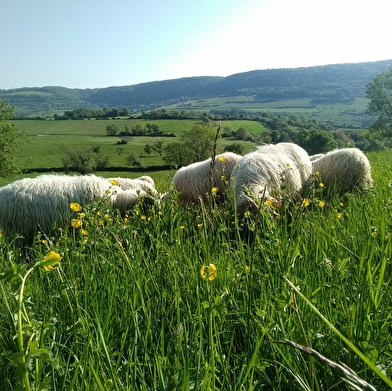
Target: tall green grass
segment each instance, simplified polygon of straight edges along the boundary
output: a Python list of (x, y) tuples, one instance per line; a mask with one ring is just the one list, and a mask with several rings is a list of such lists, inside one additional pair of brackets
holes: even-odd
[[(236, 217), (228, 203), (216, 208), (213, 199), (200, 206), (181, 207), (173, 194), (151, 209), (140, 205), (123, 218), (108, 209), (103, 201), (83, 208), (82, 214), (70, 214), (70, 221), (75, 218), (83, 221), (79, 229), (64, 228), (58, 237), (46, 239), (38, 236), (28, 254), (2, 237), (0, 259), (0, 376), (4, 390), (12, 390), (27, 384), (32, 389), (75, 390), (342, 390), (349, 388), (340, 372), (320, 358), (281, 341), (288, 340), (320, 354), (332, 362), (345, 364), (361, 378), (379, 390), (389, 389), (392, 385), (391, 292), (391, 248), (392, 192), (389, 184), (391, 173), (388, 152), (370, 155), (376, 188), (367, 194), (355, 194), (340, 198), (318, 187), (303, 205), (286, 204), (273, 218), (263, 209), (258, 216)], [(61, 262), (53, 261), (51, 271), (45, 258), (50, 250), (61, 256)], [(21, 299), (22, 281), (26, 281)]]

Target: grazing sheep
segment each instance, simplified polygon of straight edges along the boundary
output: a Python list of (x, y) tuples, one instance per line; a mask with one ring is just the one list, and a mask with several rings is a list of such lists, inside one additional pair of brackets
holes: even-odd
[(362, 151), (356, 148), (345, 148), (329, 152), (322, 157), (313, 161), (312, 163), (313, 169), (313, 173), (318, 173), (320, 181), (324, 184), (325, 188), (337, 190), (340, 195), (351, 191), (355, 189), (364, 190), (372, 188), (373, 184), (373, 180), (371, 174), (371, 167), (368, 159)]
[(223, 201), (232, 169), (241, 157), (241, 156), (231, 152), (226, 152), (216, 156), (212, 167), (212, 158), (203, 161), (190, 164), (179, 169), (173, 177), (173, 181), (175, 188), (179, 193), (179, 200), (185, 204), (193, 202), (198, 202), (207, 194), (211, 194), (211, 190), (214, 188), (217, 200)]
[(318, 153), (320, 154), (316, 154), (309, 157), (312, 162), (315, 160), (316, 160), (326, 155), (322, 153)]
[[(31, 242), (37, 230), (49, 235), (55, 223), (63, 225), (70, 212), (70, 203), (76, 202), (83, 206), (99, 198), (107, 198), (109, 206), (116, 208), (123, 212), (128, 208), (136, 204), (139, 197), (148, 195), (145, 191), (125, 190), (111, 184), (107, 179), (91, 175), (78, 176), (56, 175), (42, 175), (35, 178), (27, 178), (16, 181), (0, 188), (0, 228), (5, 235), (13, 235), (17, 234), (22, 235), (26, 242)], [(121, 197), (117, 198), (121, 193)]]
[[(257, 206), (254, 199), (268, 199), (274, 202), (280, 202), (282, 195), (282, 187), (285, 186), (284, 195), (296, 198), (307, 186), (312, 174), (312, 166), (308, 154), (304, 149), (293, 143), (280, 143), (275, 145), (265, 145), (258, 147), (256, 151), (250, 153), (242, 157), (237, 163), (232, 172), (232, 178), (230, 184), (231, 189), (234, 194), (235, 206), (238, 214), (241, 215), (248, 210), (256, 210)], [(248, 191), (250, 196), (246, 194)]]
[(132, 189), (137, 190), (143, 190), (147, 192), (151, 191), (152, 193), (156, 193), (155, 184), (153, 180), (150, 176), (142, 176), (134, 179), (117, 177), (107, 179), (112, 183), (124, 190)]

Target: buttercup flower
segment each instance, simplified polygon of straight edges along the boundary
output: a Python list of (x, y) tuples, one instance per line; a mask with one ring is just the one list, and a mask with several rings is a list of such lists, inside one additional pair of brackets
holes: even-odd
[(219, 161), (221, 162), (225, 162), (226, 160), (226, 158), (222, 156), (223, 157), (219, 157)]
[(325, 187), (324, 186), (324, 185), (321, 181), (319, 184), (320, 189), (321, 188)]
[(216, 193), (218, 190), (218, 188), (217, 187), (213, 187), (211, 190), (212, 193)]
[(207, 279), (211, 281), (215, 279), (217, 276), (217, 270), (215, 265), (211, 263), (208, 266), (205, 264), (204, 263), (200, 270), (200, 274), (203, 279)]
[(79, 228), (82, 224), (81, 220), (77, 219), (72, 219), (71, 223), (71, 227), (75, 229)]
[(54, 251), (49, 251), (45, 256), (42, 262), (42, 265), (46, 271), (50, 271), (59, 264), (61, 258), (59, 254)]
[(319, 201), (318, 205), (321, 209), (322, 208), (325, 206), (325, 202), (323, 201)]
[(265, 206), (269, 206), (269, 207), (273, 206), (273, 204), (272, 200), (268, 199), (266, 199), (264, 203)]
[(308, 198), (304, 198), (302, 202), (302, 206), (307, 207), (310, 205), (310, 200)]
[(82, 210), (82, 206), (76, 202), (72, 202), (71, 204), (70, 202), (70, 209), (75, 212), (80, 212)]
[(116, 179), (111, 179), (110, 182), (113, 186), (118, 186), (118, 181), (114, 180)]

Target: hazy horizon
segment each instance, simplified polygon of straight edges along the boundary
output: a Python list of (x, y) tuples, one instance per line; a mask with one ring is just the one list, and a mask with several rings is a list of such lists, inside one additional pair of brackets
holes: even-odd
[(189, 77), (210, 76), (226, 76), (256, 70), (297, 68), (350, 63), (374, 62), (392, 59), (392, 48), (387, 41), (389, 34), (389, 4), (383, 0), (364, 1), (312, 0), (217, 0), (213, 2), (204, 0), (184, 2), (177, 0), (165, 1), (152, 0), (141, 3), (135, 1), (115, 0), (110, 3), (97, 3), (90, 0), (69, 0), (66, 5), (58, 0), (38, 0), (30, 3), (10, 2), (3, 3), (0, 18), (3, 33), (0, 48), (0, 89), (5, 90), (16, 88), (54, 86), (81, 89), (131, 85)]

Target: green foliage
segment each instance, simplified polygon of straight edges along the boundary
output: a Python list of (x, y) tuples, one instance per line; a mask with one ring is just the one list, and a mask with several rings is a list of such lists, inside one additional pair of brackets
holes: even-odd
[(107, 136), (117, 136), (119, 134), (120, 130), (118, 125), (116, 124), (111, 124), (106, 127), (106, 132)]
[(319, 130), (300, 130), (298, 137), (298, 144), (302, 147), (311, 155), (319, 153), (325, 153), (338, 147), (338, 143), (334, 138), (332, 133), (327, 131)]
[(375, 77), (367, 87), (366, 96), (369, 100), (367, 111), (368, 114), (378, 116), (377, 120), (374, 123), (371, 128), (373, 131), (378, 132), (385, 136), (389, 137), (392, 133), (392, 67), (391, 67)]
[(163, 149), (163, 159), (165, 163), (170, 165), (172, 164), (178, 168), (190, 164), (191, 160), (190, 159), (190, 152), (184, 142), (174, 142), (166, 145)]
[[(343, 362), (360, 377), (380, 391), (391, 387), (392, 372), (390, 327), (392, 308), (390, 288), (392, 237), (390, 222), (392, 218), (391, 189), (388, 184), (391, 165), (387, 152), (370, 154), (376, 189), (366, 194), (352, 194), (340, 199), (336, 194), (326, 194), (319, 183), (304, 204), (286, 204), (272, 214), (261, 208), (259, 215), (234, 216), (229, 204), (214, 208), (214, 196), (203, 205), (180, 206), (175, 194), (168, 195), (164, 202), (150, 206), (141, 204), (122, 216), (110, 210), (104, 200), (83, 207), (83, 211), (70, 213), (69, 222), (79, 220), (80, 228), (63, 227), (62, 235), (54, 238), (37, 237), (29, 252), (29, 265), (12, 242), (0, 239), (0, 370), (4, 391), (29, 383), (32, 389), (83, 390), (253, 390), (346, 390), (338, 365)], [(49, 251), (55, 251), (62, 259), (46, 257)], [(294, 341), (300, 349), (283, 341)]]
[(226, 145), (224, 149), (224, 152), (231, 152), (235, 153), (239, 155), (243, 155), (244, 153), (244, 146), (239, 143), (234, 143), (232, 144)]
[(185, 133), (181, 138), (181, 140), (185, 145), (190, 153), (190, 161), (193, 162), (202, 161), (206, 159), (211, 156), (213, 148), (215, 138), (216, 130), (212, 126), (201, 124), (196, 124), (193, 128)]
[(126, 164), (131, 167), (138, 167), (138, 168), (142, 166), (142, 164), (140, 158), (134, 153), (130, 153), (125, 159)]
[(19, 130), (18, 129), (15, 123), (10, 122), (14, 115), (14, 108), (0, 99), (0, 176), (4, 177), (12, 175), (19, 171), (15, 161), (18, 153), (22, 145), (25, 141), (26, 136), (24, 132)]

